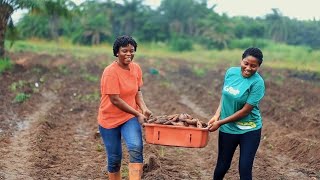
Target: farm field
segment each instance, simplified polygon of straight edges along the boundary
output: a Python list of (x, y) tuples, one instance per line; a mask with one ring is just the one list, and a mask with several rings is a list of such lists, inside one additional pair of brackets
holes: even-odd
[[(98, 55), (79, 60), (68, 54), (62, 55), (40, 54), (28, 52), (16, 52), (10, 54), (10, 58), (16, 63), (12, 71), (4, 72), (0, 77), (0, 179), (107, 179), (105, 168), (106, 164), (104, 147), (100, 138), (96, 136), (97, 128), (97, 112), (99, 104), (100, 76), (105, 66), (114, 60), (108, 56)], [(263, 123), (262, 138), (253, 169), (254, 179), (265, 180), (315, 180), (320, 179), (320, 80), (319, 76), (309, 73), (291, 70), (273, 69), (262, 65), (260, 72), (266, 83), (266, 95), (261, 104)], [(219, 102), (224, 72), (230, 66), (222, 63), (214, 65), (205, 63), (197, 64), (181, 59), (169, 59), (165, 61), (156, 58), (138, 57), (134, 60), (142, 66), (144, 83), (142, 90), (146, 104), (155, 115), (187, 113), (206, 122), (210, 119)], [(217, 132), (212, 132), (208, 144), (205, 148), (190, 148), (172, 147), (144, 144), (144, 170), (143, 179), (148, 180), (194, 179), (211, 180), (217, 157)], [(231, 167), (225, 178), (233, 180), (239, 179), (238, 172), (238, 149)], [(122, 173), (123, 179), (128, 179), (128, 156), (124, 154)], [(17, 98), (17, 93), (22, 93), (23, 97)]]

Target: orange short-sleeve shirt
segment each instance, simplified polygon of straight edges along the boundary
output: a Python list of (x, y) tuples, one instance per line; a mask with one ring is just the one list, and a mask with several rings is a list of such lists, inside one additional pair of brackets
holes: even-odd
[(118, 62), (114, 62), (105, 68), (101, 78), (101, 98), (98, 116), (98, 123), (103, 127), (109, 129), (114, 128), (124, 123), (135, 116), (121, 110), (110, 102), (109, 94), (119, 94), (120, 98), (125, 101), (128, 105), (137, 110), (139, 109), (138, 104), (137, 106), (135, 98), (138, 92), (138, 88), (142, 86), (143, 83), (142, 78), (142, 72), (140, 66), (132, 61), (129, 65), (130, 70), (126, 70), (121, 68), (117, 63)]

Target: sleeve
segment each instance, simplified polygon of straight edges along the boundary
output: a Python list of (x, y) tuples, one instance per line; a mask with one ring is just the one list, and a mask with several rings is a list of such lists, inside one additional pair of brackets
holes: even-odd
[(265, 93), (265, 88), (264, 81), (262, 80), (255, 83), (254, 83), (250, 89), (249, 95), (247, 101), (247, 103), (253, 106), (257, 106), (258, 105), (260, 101), (263, 97)]
[(138, 87), (141, 87), (143, 84), (142, 75), (142, 71), (139, 65), (137, 63), (137, 74), (138, 74), (137, 78), (138, 82)]
[(223, 89), (225, 86), (226, 80), (229, 74), (231, 68), (227, 69), (227, 71), (225, 73), (224, 78), (223, 85), (221, 89), (222, 92), (223, 90)]
[(109, 75), (104, 74), (101, 79), (101, 94), (120, 94), (119, 81), (118, 77), (117, 76)]

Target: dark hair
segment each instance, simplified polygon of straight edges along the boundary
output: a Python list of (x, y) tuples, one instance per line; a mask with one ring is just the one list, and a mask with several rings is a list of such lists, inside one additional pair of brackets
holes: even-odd
[(137, 49), (137, 45), (136, 41), (130, 36), (125, 35), (121, 36), (118, 36), (113, 45), (113, 53), (115, 57), (118, 57), (117, 53), (119, 52), (120, 47), (125, 47), (129, 45), (129, 44), (133, 46), (134, 46), (134, 50), (136, 51)]
[(243, 59), (249, 56), (253, 56), (253, 57), (257, 58), (259, 65), (261, 65), (263, 61), (263, 55), (262, 51), (259, 48), (251, 47), (247, 49), (243, 52), (242, 59)]

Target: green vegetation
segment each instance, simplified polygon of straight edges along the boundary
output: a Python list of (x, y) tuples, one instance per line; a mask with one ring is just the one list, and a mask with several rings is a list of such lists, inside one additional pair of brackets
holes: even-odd
[(97, 144), (96, 147), (96, 151), (101, 152), (105, 149), (104, 148), (103, 145), (99, 144)]
[[(272, 12), (262, 17), (255, 18), (245, 17), (229, 17), (225, 14), (220, 15), (214, 10), (217, 4), (209, 8), (207, 1), (191, 0), (162, 0), (158, 9), (152, 9), (144, 4), (144, 0), (124, 1), (120, 3), (114, 0), (98, 1), (84, 0), (82, 4), (76, 5), (70, 0), (63, 0), (55, 1), (51, 0), (39, 1), (35, 0), (23, 1), (8, 1), (0, 2), (0, 6), (6, 7), (7, 6), (12, 7), (11, 11), (4, 12), (5, 20), (10, 20), (10, 24), (3, 20), (1, 27), (13, 27), (10, 17), (14, 11), (21, 8), (28, 8), (30, 12), (25, 14), (18, 23), (16, 29), (20, 38), (24, 39), (37, 38), (49, 40), (54, 40), (59, 42), (61, 38), (67, 38), (74, 44), (97, 45), (104, 43), (112, 42), (114, 37), (125, 34), (132, 35), (141, 42), (163, 42), (171, 44), (172, 49), (177, 51), (190, 50), (194, 43), (202, 44), (206, 47), (211, 49), (244, 48), (234, 40), (249, 38), (271, 40), (275, 42), (283, 43), (293, 45), (305, 45), (315, 49), (320, 49), (320, 21), (315, 20), (309, 21), (301, 21), (283, 16), (281, 12), (277, 9), (272, 9)], [(252, 42), (259, 47), (259, 41)], [(8, 33), (7, 38), (11, 39)], [(7, 28), (1, 28), (3, 31)]]
[(16, 92), (16, 91), (21, 89), (28, 83), (26, 81), (20, 80), (17, 82), (15, 82), (10, 85), (10, 90), (14, 92)]
[(0, 58), (0, 74), (5, 71), (8, 70), (10, 70), (12, 68), (12, 64), (10, 60), (11, 59), (5, 58)]
[(99, 81), (99, 77), (92, 75), (88, 73), (84, 73), (83, 75), (82, 73), (82, 77), (87, 81), (92, 82), (98, 82)]
[[(193, 50), (178, 52), (172, 51), (170, 47), (165, 43), (148, 43), (140, 42), (136, 55), (136, 59), (143, 58), (157, 59), (163, 61), (173, 59), (199, 63), (203, 63), (215, 65), (220, 64), (237, 65), (241, 59), (241, 55), (244, 49), (242, 48), (215, 50), (210, 50), (198, 44), (193, 44)], [(276, 43), (272, 41), (260, 41), (264, 43), (264, 45), (262, 49), (264, 54), (264, 61), (262, 65), (274, 68), (281, 68), (297, 70), (317, 72), (320, 73), (320, 50), (314, 50), (309, 47), (303, 46), (292, 46), (284, 44)], [(37, 40), (31, 40), (27, 41), (17, 41), (9, 50), (13, 52), (28, 51), (39, 53), (48, 52), (48, 53), (57, 54), (65, 53), (73, 55), (75, 57), (80, 57), (76, 59), (88, 58), (93, 55), (108, 55), (109, 59), (113, 59), (112, 46), (106, 43), (98, 46), (92, 47), (87, 46), (73, 45), (69, 42), (58, 43), (54, 42), (49, 42)], [(68, 73), (66, 67), (61, 67), (61, 71)], [(94, 78), (90, 78), (90, 74), (87, 80), (95, 82)], [(242, 41), (250, 41), (248, 38)], [(203, 71), (201, 70), (194, 70), (197, 71)], [(197, 73), (202, 73), (200, 72), (194, 72)]]
[[(96, 1), (84, 0), (82, 4), (77, 5), (70, 0), (61, 0), (57, 1), (49, 0), (41, 1), (35, 0), (23, 1), (11, 0), (0, 1), (0, 7), (6, 10), (0, 16), (3, 20), (0, 25), (0, 58), (4, 56), (4, 37), (11, 41), (14, 33), (18, 39), (32, 39), (53, 40), (60, 44), (54, 48), (50, 45), (36, 46), (19, 42), (16, 51), (27, 51), (48, 52), (58, 54), (72, 50), (75, 57), (82, 57), (86, 55), (88, 47), (70, 47), (71, 44), (93, 45), (98, 47), (89, 50), (93, 53), (97, 51), (102, 52), (103, 44), (111, 43), (116, 36), (127, 34), (136, 38), (139, 43), (154, 44), (166, 44), (171, 51), (184, 52), (192, 50), (198, 51), (197, 44), (201, 44), (201, 48), (216, 50), (245, 49), (249, 46), (256, 46), (262, 48), (269, 47), (270, 43), (278, 43), (308, 47), (313, 50), (320, 49), (320, 21), (315, 20), (309, 21), (301, 21), (283, 16), (279, 10), (273, 9), (271, 13), (259, 18), (239, 17), (229, 17), (225, 14), (221, 15), (214, 11), (216, 6), (208, 7), (207, 1), (191, 0), (162, 0), (160, 5), (156, 10), (144, 5), (144, 0), (124, 1), (120, 3), (114, 0), (104, 1)], [(24, 7), (29, 10), (20, 20), (14, 29), (11, 16), (13, 12)], [(205, 59), (212, 58), (211, 54)], [(7, 41), (7, 49), (10, 42)], [(9, 30), (6, 35), (6, 29)], [(224, 57), (216, 57), (220, 59)]]
[[(220, 15), (214, 11), (216, 6), (208, 7), (207, 1), (189, 0), (162, 0), (160, 5), (156, 10), (144, 5), (143, 0), (127, 1), (120, 3), (113, 0), (107, 1), (93, 1), (85, 0), (79, 5), (74, 4), (71, 0), (54, 1), (50, 0), (43, 1), (32, 0), (28, 1), (0, 1), (0, 7), (13, 7), (9, 11), (1, 14), (5, 21), (0, 24), (0, 33), (7, 36), (0, 36), (12, 41), (11, 34), (19, 32), (16, 37), (20, 39), (11, 48), (11, 42), (0, 39), (0, 58), (4, 56), (4, 47), (13, 52), (23, 52), (28, 51), (40, 53), (48, 53), (53, 55), (70, 53), (77, 59), (84, 59), (94, 55), (107, 54), (112, 59), (112, 43), (116, 36), (125, 34), (133, 36), (139, 43), (137, 55), (138, 58), (155, 58), (160, 60), (179, 59), (200, 63), (208, 63), (214, 65), (221, 63), (230, 65), (238, 64), (242, 51), (249, 46), (259, 47), (263, 50), (265, 57), (263, 65), (275, 68), (285, 68), (319, 72), (320, 61), (320, 21), (316, 20), (308, 21), (301, 21), (283, 16), (279, 10), (273, 9), (271, 13), (259, 18), (241, 17), (229, 17), (225, 14)], [(24, 15), (16, 25), (15, 30), (10, 17), (14, 11), (25, 7), (30, 11)], [(0, 60), (0, 72), (10, 68), (9, 62)], [(197, 77), (204, 73), (199, 70), (195, 70)], [(96, 81), (88, 76), (88, 81)], [(68, 73), (66, 68), (61, 71)], [(10, 31), (6, 34), (6, 28)]]
[(58, 70), (61, 74), (66, 75), (67, 75), (71, 72), (70, 71), (67, 66), (61, 65), (63, 66), (58, 66)]
[(198, 67), (199, 66), (193, 66), (192, 71), (197, 77), (204, 77), (205, 76), (207, 72), (206, 69)]
[(129, 170), (128, 166), (122, 166), (121, 171), (121, 177), (123, 177), (128, 179), (129, 175)]
[(83, 95), (79, 95), (76, 97), (82, 101), (91, 102), (96, 102), (100, 100), (100, 93), (97, 91), (87, 94)]
[(13, 101), (15, 103), (21, 103), (27, 100), (31, 95), (30, 94), (22, 93), (18, 93), (15, 97)]

